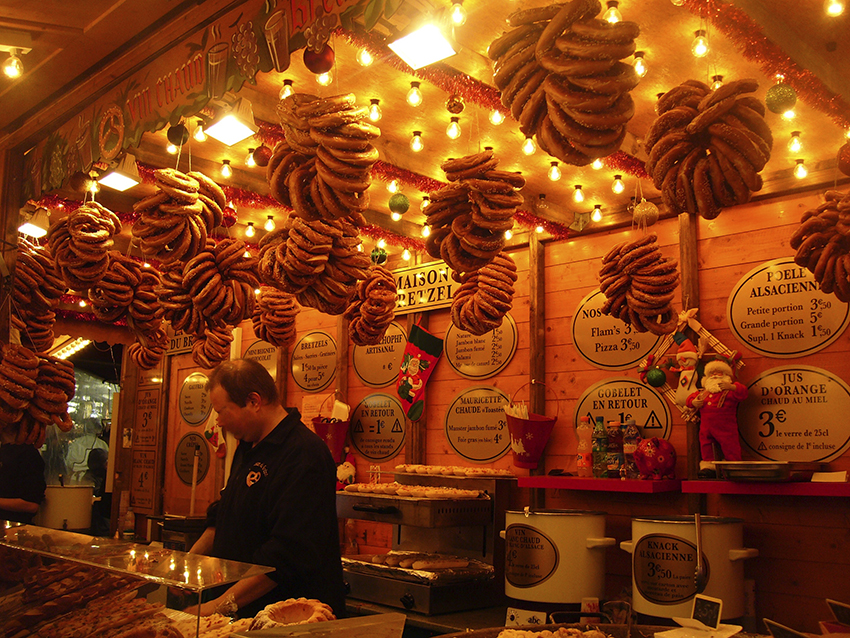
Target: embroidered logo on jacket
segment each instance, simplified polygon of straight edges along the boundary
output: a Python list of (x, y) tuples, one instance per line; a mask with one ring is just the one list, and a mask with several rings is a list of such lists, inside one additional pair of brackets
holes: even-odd
[(256, 462), (246, 476), (246, 485), (250, 487), (256, 484), (264, 476), (268, 476), (268, 470), (265, 464), (261, 462)]

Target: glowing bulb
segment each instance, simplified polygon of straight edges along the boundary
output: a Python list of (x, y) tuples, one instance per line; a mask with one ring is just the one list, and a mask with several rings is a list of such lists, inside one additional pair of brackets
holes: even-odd
[(324, 73), (316, 75), (316, 80), (319, 85), (324, 86), (328, 86), (332, 83), (333, 79), (332, 73), (329, 71)]
[(615, 175), (614, 179), (612, 183), (612, 189), (614, 193), (619, 194), (625, 190), (625, 186), (622, 180), (622, 175)]
[(504, 236), (506, 240), (510, 240), (513, 236), (513, 234), (511, 230), (509, 229), (504, 232)]
[(288, 97), (294, 93), (293, 80), (289, 79), (284, 79), (282, 87), (279, 94), (279, 98), (282, 100)]
[(412, 151), (416, 152), (420, 152), (424, 148), (424, 144), (421, 137), (421, 131), (414, 131), (412, 137), (410, 141), (410, 147)]
[(790, 139), (787, 146), (789, 151), (793, 153), (798, 153), (802, 150), (803, 146), (800, 137), (800, 131), (792, 131)]
[(393, 178), (387, 185), (387, 190), (391, 193), (393, 194), (399, 192), (399, 184), (397, 180)]
[(380, 99), (371, 99), (369, 109), (369, 118), (372, 122), (376, 122), (380, 120), (382, 116), (382, 111), (379, 105)]
[(95, 194), (99, 192), (99, 187), (97, 182), (93, 180), (90, 184), (88, 189), (90, 193)]
[(404, 249), (403, 253), (402, 254), (402, 259), (406, 261), (408, 261), (411, 259), (411, 255), (408, 249)]
[(593, 211), (591, 215), (591, 220), (594, 222), (599, 222), (602, 218), (601, 205), (598, 204), (594, 206)]
[(467, 17), (467, 13), (463, 5), (463, 0), (452, 0), (452, 6), (450, 12), (451, 21), (454, 26), (462, 26), (466, 21)]
[(449, 124), (446, 129), (446, 134), (450, 139), (454, 140), (459, 138), (462, 132), (459, 122), (459, 117), (453, 115)]
[(149, 263), (148, 262), (144, 262), (143, 265), (144, 268), (149, 268), (151, 267)]
[(802, 179), (808, 176), (808, 171), (804, 163), (804, 159), (796, 159), (796, 165), (793, 172), (795, 177), (799, 179)]
[(167, 153), (174, 155), (178, 152), (178, 150), (177, 146), (169, 142), (166, 148)]
[(829, 17), (836, 17), (842, 14), (845, 8), (845, 4), (843, 0), (827, 0), (824, 4), (824, 9), (826, 13)]
[(424, 225), (422, 228), (421, 235), (422, 237), (426, 237), (430, 236), (431, 232), (431, 230), (429, 225)]
[(247, 222), (247, 225), (245, 230), (244, 233), (246, 237), (254, 237), (256, 232), (252, 222)]
[(601, 159), (602, 158), (597, 158), (591, 163), (591, 167), (595, 170), (599, 170), (603, 167), (603, 163)]
[(642, 78), (646, 75), (648, 71), (648, 67), (644, 55), (645, 55), (643, 51), (637, 51), (633, 54), (634, 56), (634, 60), (633, 64), (636, 72), (638, 76)]
[(232, 177), (233, 173), (232, 167), (230, 165), (230, 160), (225, 158), (222, 162), (220, 169), (220, 173), (224, 178), (228, 178)]
[(81, 307), (85, 307), (87, 304), (87, 302), (83, 299), (82, 298), (79, 302), (79, 306)]
[(553, 161), (548, 171), (548, 178), (552, 181), (557, 181), (561, 178), (562, 174), (557, 161)]
[(395, 222), (397, 222), (401, 220), (402, 216), (400, 213), (396, 212), (392, 212), (391, 215), (391, 219)]
[(243, 253), (243, 258), (250, 258), (251, 255), (250, 254), (249, 250), (246, 249)]
[(709, 45), (705, 30), (700, 29), (695, 32), (695, 36), (691, 48), (693, 55), (700, 58), (705, 56), (709, 50)]
[(543, 226), (539, 225), (537, 227), (536, 225), (535, 232), (539, 234), (540, 234), (544, 232), (544, 230)]
[(250, 147), (245, 160), (245, 164), (250, 167), (254, 167), (257, 165), (253, 155), (255, 149)]
[(849, 140), (850, 140), (850, 128), (848, 128), (845, 132), (845, 138)]
[(527, 137), (523, 143), (521, 148), (523, 153), (530, 156), (536, 152), (537, 146), (532, 137)]
[(585, 197), (581, 185), (575, 185), (575, 190), (573, 194), (573, 198), (576, 203), (580, 203), (584, 201)]
[(716, 90), (720, 88), (723, 84), (723, 75), (715, 75), (711, 77), (712, 81), (711, 86), (712, 90)]
[(267, 218), (266, 222), (264, 224), (264, 229), (269, 232), (274, 231), (276, 226), (275, 224), (275, 220), (274, 222), (273, 216), (269, 215)]
[(378, 248), (382, 248), (382, 249), (386, 247), (386, 241), (383, 239), (379, 239), (376, 244)]
[(607, 5), (607, 9), (603, 15), (602, 19), (610, 23), (616, 23), (622, 21), (622, 15), (618, 9), (619, 2), (616, 0), (608, 0)]
[(21, 76), (23, 72), (23, 66), (21, 60), (16, 54), (17, 53), (16, 49), (11, 49), (8, 57), (3, 66), (4, 74), (12, 80)]
[(505, 118), (504, 114), (500, 111), (498, 109), (494, 109), (490, 114), (489, 119), (491, 123), (495, 125), (499, 125), (504, 122)]
[(373, 63), (374, 59), (370, 52), (364, 48), (360, 49), (357, 55), (357, 60), (360, 65), (365, 67), (369, 66)]
[(429, 206), (431, 202), (429, 196), (423, 196), (420, 206), (420, 210), (423, 211)]
[(411, 83), (411, 87), (407, 94), (406, 99), (409, 105), (416, 107), (422, 104), (423, 100), (423, 95), (420, 88), (420, 82), (412, 81)]
[(205, 142), (207, 138), (204, 129), (203, 122), (198, 121), (193, 134), (194, 139), (199, 142)]
[(795, 119), (796, 115), (795, 111), (791, 109), (788, 109), (790, 110), (786, 110), (782, 115), (782, 118), (788, 121)]

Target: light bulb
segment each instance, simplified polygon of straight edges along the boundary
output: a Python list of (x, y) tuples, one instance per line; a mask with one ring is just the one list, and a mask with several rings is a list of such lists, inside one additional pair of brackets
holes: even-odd
[(402, 259), (406, 261), (408, 261), (411, 259), (411, 255), (408, 249), (404, 249), (403, 253), (402, 254)]
[(230, 160), (225, 158), (222, 162), (220, 169), (220, 173), (224, 178), (228, 178), (232, 177), (233, 173), (232, 168), (230, 165)]
[(254, 167), (257, 165), (253, 155), (255, 149), (250, 147), (245, 160), (245, 164), (250, 167)]
[(316, 75), (316, 79), (317, 83), (322, 86), (328, 86), (332, 83), (333, 79), (332, 73), (330, 71)]
[(421, 235), (422, 237), (426, 237), (430, 236), (431, 232), (431, 229), (429, 225), (424, 225), (422, 228)]
[(850, 140), (850, 127), (848, 127), (848, 128), (845, 132), (845, 139), (846, 139)]
[(544, 230), (543, 226), (539, 225), (537, 227), (536, 225), (535, 232), (539, 234), (540, 234), (544, 232)]
[(671, 0), (672, 4), (675, 6), (683, 6), (685, 0)]
[(612, 191), (617, 194), (621, 193), (625, 190), (625, 186), (622, 180), (622, 175), (615, 175), (614, 179), (612, 183)]
[(391, 193), (393, 194), (398, 192), (399, 190), (399, 184), (397, 180), (393, 178), (387, 185), (387, 190)]
[(824, 4), (824, 9), (826, 13), (829, 17), (836, 17), (842, 14), (845, 8), (845, 4), (843, 0), (826, 0)]
[(382, 249), (386, 247), (386, 241), (383, 239), (379, 239), (376, 244), (378, 248), (382, 248)]
[(367, 49), (363, 48), (359, 50), (357, 56), (357, 60), (360, 65), (365, 67), (369, 66), (373, 63), (374, 59), (370, 52)]
[(787, 121), (788, 121), (792, 120), (796, 118), (796, 114), (794, 110), (792, 109), (788, 109), (790, 110), (786, 110), (782, 115), (782, 118)]
[(552, 161), (548, 173), (548, 178), (552, 181), (557, 181), (561, 178), (562, 174), (557, 161)]
[(94, 194), (98, 193), (100, 189), (99, 188), (97, 181), (93, 180), (90, 184), (89, 188), (88, 189), (90, 193)]
[(87, 302), (83, 299), (82, 298), (79, 302), (79, 306), (81, 307), (85, 307), (87, 304)]
[(505, 118), (504, 114), (498, 109), (494, 109), (490, 114), (489, 119), (491, 123), (495, 125), (499, 125), (504, 122)]
[(146, 262), (144, 262), (143, 265), (144, 268), (149, 268), (151, 267), (150, 263)]
[(431, 201), (430, 202), (430, 197), (426, 195), (427, 196), (423, 196), (420, 206), (420, 211), (425, 211), (428, 206), (430, 205)]
[(250, 258), (250, 251), (246, 249), (243, 253), (243, 258)]
[(599, 170), (603, 167), (603, 163), (601, 159), (602, 158), (597, 158), (591, 163), (591, 167), (595, 170)]
[(607, 5), (607, 9), (603, 15), (602, 19), (610, 23), (616, 23), (622, 21), (622, 15), (618, 9), (619, 2), (616, 0), (608, 0)]
[(513, 234), (511, 230), (509, 229), (504, 232), (504, 236), (506, 240), (510, 240), (513, 236)]
[(456, 27), (461, 26), (466, 22), (467, 17), (467, 13), (463, 5), (463, 0), (452, 0), (452, 6), (450, 12), (451, 24)]
[(293, 80), (289, 79), (284, 79), (282, 87), (279, 94), (279, 98), (282, 100), (288, 97), (294, 93)]
[(421, 131), (414, 131), (412, 137), (410, 141), (410, 147), (412, 151), (416, 152), (420, 152), (424, 148), (424, 144), (421, 137)]
[(804, 159), (796, 159), (796, 165), (793, 172), (795, 177), (799, 179), (802, 179), (808, 176), (808, 171), (804, 163)]
[(705, 30), (700, 29), (695, 32), (691, 48), (693, 55), (700, 58), (705, 56), (709, 50), (709, 45)]
[(601, 205), (596, 204), (591, 215), (591, 220), (595, 222), (599, 222), (602, 218)]
[(793, 153), (798, 153), (802, 150), (803, 146), (802, 142), (800, 138), (800, 131), (792, 131), (790, 139), (787, 146), (789, 151)]
[(247, 222), (247, 225), (245, 230), (244, 233), (246, 237), (254, 237), (256, 232), (252, 222)]
[(401, 220), (402, 216), (402, 214), (394, 211), (392, 212), (391, 213), (391, 217), (392, 221), (397, 222)]
[(648, 71), (648, 67), (644, 55), (645, 55), (643, 51), (637, 51), (633, 54), (634, 60), (633, 64), (636, 72), (639, 77), (645, 77)]
[(711, 86), (712, 90), (716, 90), (720, 88), (723, 84), (723, 75), (715, 75), (711, 77), (712, 81)]
[(23, 72), (23, 66), (21, 61), (17, 54), (17, 49), (11, 49), (8, 57), (3, 66), (3, 70), (5, 75), (10, 78), (13, 79), (20, 77)]
[(274, 231), (276, 226), (275, 224), (275, 220), (274, 222), (273, 216), (269, 215), (267, 218), (266, 222), (264, 224), (264, 229), (269, 232)]
[(537, 149), (537, 146), (532, 137), (528, 136), (525, 140), (522, 145), (522, 152), (526, 155), (531, 155), (535, 153)]
[(409, 105), (416, 107), (422, 104), (423, 100), (423, 96), (422, 92), (420, 88), (420, 82), (412, 81), (411, 83), (411, 87), (407, 94), (406, 99)]
[(446, 133), (449, 138), (453, 140), (458, 139), (460, 136), (462, 131), (459, 122), (459, 117), (453, 115), (449, 124), (446, 129)]
[(172, 143), (168, 143), (166, 147), (167, 154), (168, 153), (173, 155), (178, 152), (178, 147)]
[(575, 185), (575, 189), (573, 194), (573, 198), (576, 203), (580, 203), (584, 201), (585, 197), (582, 189), (582, 185)]
[(206, 134), (205, 134), (203, 122), (199, 120), (194, 130), (193, 137), (196, 141), (201, 142), (205, 142), (207, 138)]
[(380, 99), (371, 99), (369, 109), (369, 118), (372, 122), (376, 122), (380, 120), (382, 116), (382, 111), (379, 105)]

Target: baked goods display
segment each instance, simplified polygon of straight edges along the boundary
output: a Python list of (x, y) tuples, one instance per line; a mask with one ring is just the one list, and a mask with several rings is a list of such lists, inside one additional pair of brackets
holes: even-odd
[(580, 629), (572, 627), (560, 627), (553, 630), (525, 630), (508, 628), (503, 630), (498, 634), (497, 638), (610, 638), (607, 634), (597, 629), (591, 629), (584, 631)]
[(278, 347), (287, 348), (295, 342), (296, 336), (296, 317), (301, 310), (293, 295), (266, 285), (261, 285), (256, 300), (252, 317), (252, 322), (255, 335), (259, 338)]
[(415, 570), (428, 571), (467, 568), (471, 561), (460, 557), (429, 553), (406, 552), (406, 553), (375, 554), (371, 560), (372, 564), (376, 564)]
[(492, 468), (483, 466), (477, 467), (451, 466), (413, 464), (401, 464), (394, 467), (396, 472), (415, 474), (423, 474), (453, 476), (468, 476), (472, 477), (485, 476), (515, 476), (511, 470)]
[(657, 235), (652, 233), (631, 242), (623, 242), (614, 246), (603, 258), (599, 274), (600, 288), (607, 298), (601, 310), (604, 314), (617, 317), (639, 332), (651, 332), (658, 335), (664, 335), (674, 331), (679, 317), (671, 305), (679, 279), (678, 260), (663, 257), (657, 244)]
[(174, 262), (162, 266), (159, 285), (155, 287), (154, 291), (163, 310), (163, 318), (169, 322), (176, 332), (182, 331), (188, 334), (195, 334), (203, 329), (204, 319), (200, 312), (195, 306), (188, 289), (183, 286), (183, 262)]
[(451, 309), (453, 322), (459, 328), (475, 335), (482, 335), (500, 326), (505, 315), (511, 308), (515, 290), (513, 286), (517, 279), (516, 266), (511, 257), (506, 253), (499, 253), (492, 262), (476, 270), (465, 273), (460, 277), (460, 286), (454, 294)]
[(216, 325), (206, 322), (202, 331), (194, 333), (192, 353), (194, 361), (205, 368), (213, 368), (228, 358), (230, 354), (230, 349), (234, 338), (232, 329), (224, 324)]
[(794, 262), (812, 272), (822, 292), (833, 293), (842, 302), (850, 302), (850, 192), (845, 193), (831, 189), (824, 194), (825, 201), (817, 207), (803, 213), (800, 225), (790, 239), (790, 246), (796, 251)]
[(27, 348), (12, 344), (3, 344), (0, 348), (2, 359), (0, 367), (0, 423), (4, 429), (14, 427), (19, 423), (34, 396), (38, 366), (38, 358)]
[(12, 294), (11, 325), (19, 330), (21, 342), (36, 352), (46, 352), (52, 347), (54, 340), (55, 311), (62, 296), (66, 291), (66, 286), (56, 270), (55, 263), (47, 248), (32, 243), (23, 237), (19, 237)]
[(316, 599), (301, 598), (289, 599), (271, 604), (256, 614), (250, 628), (252, 630), (259, 630), (288, 625), (304, 624), (328, 621), (336, 619), (330, 606)]
[(729, 81), (713, 91), (703, 82), (689, 79), (661, 96), (657, 104), (658, 117), (645, 137), (645, 148), (649, 154), (646, 169), (668, 208), (678, 213), (684, 212), (710, 219), (717, 217), (724, 208), (749, 202), (752, 193), (761, 189), (763, 182), (759, 173), (770, 158), (773, 141), (772, 133), (764, 119), (765, 106), (751, 94), (758, 89), (758, 83), (754, 78)]
[(634, 114), (634, 102), (629, 93), (638, 83), (639, 78), (632, 65), (620, 61), (635, 53), (635, 40), (641, 31), (636, 23), (625, 21), (610, 23), (596, 17), (602, 8), (598, 0), (573, 0), (514, 12), (508, 18), (509, 25), (514, 28), (491, 43), (487, 53), (495, 63), (494, 83), (501, 92), (501, 100), (520, 124), (520, 130), (527, 136), (536, 136), (542, 148), (549, 154), (568, 164), (582, 166), (618, 150), (625, 136), (627, 123)]
[(390, 323), (394, 320), (397, 296), (397, 287), (392, 273), (382, 265), (372, 264), (365, 278), (357, 282), (356, 296), (343, 314), (349, 322), (349, 336), (353, 343), (360, 346), (380, 344)]
[(396, 483), (354, 483), (345, 486), (343, 491), (351, 493), (383, 494), (414, 498), (453, 499), (472, 499), (481, 497), (482, 493), (478, 490), (433, 486), (408, 485)]
[(198, 199), (201, 204), (201, 211), (200, 215), (207, 232), (207, 236), (210, 236), (213, 230), (222, 224), (224, 215), (223, 210), (227, 204), (227, 198), (222, 188), (214, 181), (199, 171), (189, 171), (186, 176), (197, 181), (199, 186), (198, 193)]

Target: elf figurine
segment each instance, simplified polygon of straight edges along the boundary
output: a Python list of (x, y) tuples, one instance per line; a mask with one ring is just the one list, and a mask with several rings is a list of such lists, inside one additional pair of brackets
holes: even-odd
[(699, 354), (690, 339), (686, 339), (679, 345), (676, 356), (677, 366), (669, 368), (673, 372), (679, 372), (679, 379), (677, 388), (675, 392), (676, 403), (681, 406), (685, 406), (688, 397), (698, 389), (697, 382), (697, 364), (699, 360)]

